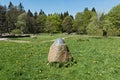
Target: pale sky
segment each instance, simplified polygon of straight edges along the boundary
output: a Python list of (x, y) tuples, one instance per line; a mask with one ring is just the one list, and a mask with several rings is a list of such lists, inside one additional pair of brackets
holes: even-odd
[(98, 12), (102, 12), (106, 13), (113, 7), (119, 4), (120, 2), (120, 0), (0, 0), (0, 4), (3, 5), (7, 5), (7, 7), (10, 1), (15, 5), (17, 5), (21, 2), (24, 7), (25, 10), (27, 11), (29, 9), (34, 13), (35, 11), (39, 12), (41, 8), (46, 14), (55, 13), (59, 13), (67, 11), (72, 15), (74, 15), (78, 12), (81, 12), (85, 9), (83, 8), (89, 7), (87, 8), (92, 9), (94, 6), (95, 8)]

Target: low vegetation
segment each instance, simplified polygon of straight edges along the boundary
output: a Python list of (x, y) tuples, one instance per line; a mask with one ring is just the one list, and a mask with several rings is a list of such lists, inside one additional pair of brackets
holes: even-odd
[[(83, 36), (77, 35), (72, 35), (56, 34), (51, 36), (51, 35), (46, 34), (42, 34), (33, 38), (32, 37), (28, 38), (18, 38), (12, 39), (10, 40), (27, 41), (31, 41), (28, 43), (21, 43), (0, 41), (0, 80), (120, 80), (120, 42), (119, 38), (115, 38), (97, 37), (90, 37), (82, 35)], [(47, 58), (47, 54), (48, 56), (49, 49), (54, 40), (54, 39), (58, 38), (59, 37), (65, 38), (65, 41), (67, 45), (68, 45), (73, 57), (76, 62), (75, 64), (71, 63), (68, 63), (72, 65), (67, 67), (66, 67), (64, 63), (64, 66), (60, 67), (61, 64), (56, 64), (56, 66), (52, 66), (55, 64), (52, 64), (48, 63)]]

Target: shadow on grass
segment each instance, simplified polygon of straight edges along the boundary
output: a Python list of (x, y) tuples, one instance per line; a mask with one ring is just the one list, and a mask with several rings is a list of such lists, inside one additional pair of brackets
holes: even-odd
[(4, 68), (2, 67), (4, 66), (0, 65), (0, 71)]
[(48, 63), (50, 67), (61, 68), (66, 68), (71, 67), (75, 64), (77, 64), (77, 61), (73, 60), (74, 61), (64, 62), (54, 62)]

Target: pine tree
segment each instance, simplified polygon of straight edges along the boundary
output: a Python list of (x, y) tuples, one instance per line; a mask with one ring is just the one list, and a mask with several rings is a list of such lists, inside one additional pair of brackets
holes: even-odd
[(38, 13), (36, 11), (34, 14), (34, 19), (37, 19), (38, 15)]
[(33, 17), (33, 14), (30, 9), (29, 9), (27, 13), (27, 16), (32, 17)]
[(37, 18), (38, 31), (39, 32), (41, 33), (44, 32), (46, 20), (47, 16), (44, 12), (43, 10), (40, 10), (39, 14)]
[(96, 9), (93, 7), (91, 11), (96, 13)]
[(9, 2), (8, 9), (10, 9), (14, 7), (15, 6), (11, 3), (13, 2)]
[(22, 13), (25, 12), (24, 8), (21, 2), (18, 6), (18, 11), (20, 15)]
[(5, 16), (6, 12), (6, 8), (5, 7), (0, 5), (0, 32), (1, 34), (5, 32), (6, 32), (6, 24), (5, 26), (6, 18)]
[(12, 4), (12, 2), (10, 2), (8, 7), (8, 11), (6, 13), (6, 20), (7, 22), (6, 23), (8, 27), (8, 31), (9, 33), (16, 28), (15, 24), (17, 21), (17, 16), (19, 15), (18, 12), (17, 7)]
[(69, 14), (67, 10), (66, 13), (65, 11), (63, 17), (66, 18), (64, 17), (69, 16)]

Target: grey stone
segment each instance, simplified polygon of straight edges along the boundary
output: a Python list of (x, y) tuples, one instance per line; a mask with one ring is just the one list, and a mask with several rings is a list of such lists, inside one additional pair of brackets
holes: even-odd
[(65, 44), (65, 41), (61, 38), (59, 38), (55, 40), (54, 44), (59, 45)]
[(54, 43), (51, 45), (48, 56), (48, 61), (51, 62), (66, 62), (70, 60), (72, 58), (70, 53), (68, 47), (65, 42), (62, 38), (57, 38), (59, 39), (56, 39)]

